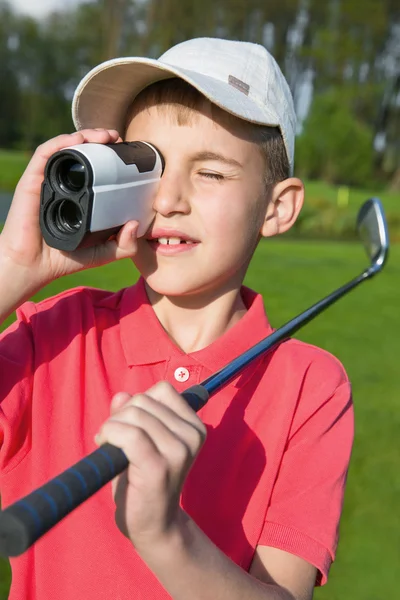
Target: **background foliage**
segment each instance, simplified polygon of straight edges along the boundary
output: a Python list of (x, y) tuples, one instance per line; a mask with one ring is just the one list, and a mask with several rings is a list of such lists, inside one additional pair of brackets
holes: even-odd
[(400, 5), (398, 0), (307, 0), (206, 0), (199, 2), (187, 0), (86, 0), (72, 9), (55, 12), (42, 21), (14, 13), (6, 0), (0, 1), (0, 147), (32, 150), (39, 142), (71, 128), (70, 101), (76, 84), (89, 69), (100, 62), (119, 55), (142, 55), (157, 57), (172, 45), (190, 37), (215, 36), (253, 41), (264, 45), (273, 53), (284, 71), (293, 93), (299, 118), (299, 150), (296, 162), (298, 174), (340, 184), (400, 188)]

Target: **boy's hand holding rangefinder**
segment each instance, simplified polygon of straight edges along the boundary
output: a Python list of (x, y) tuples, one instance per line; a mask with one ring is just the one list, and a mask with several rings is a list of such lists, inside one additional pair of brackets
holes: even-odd
[(158, 152), (149, 145), (142, 143), (124, 144), (116, 130), (92, 130), (88, 129), (71, 134), (63, 134), (43, 143), (36, 150), (16, 188), (13, 200), (0, 239), (0, 280), (3, 292), (0, 302), (0, 317), (5, 318), (18, 306), (47, 284), (62, 276), (124, 258), (132, 257), (136, 254), (138, 229), (141, 236), (152, 220), (151, 200), (162, 172), (162, 159)]

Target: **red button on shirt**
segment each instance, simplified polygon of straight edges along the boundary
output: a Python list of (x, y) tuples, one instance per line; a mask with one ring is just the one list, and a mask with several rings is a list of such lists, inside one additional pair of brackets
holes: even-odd
[(174, 372), (174, 378), (179, 382), (186, 382), (189, 378), (190, 375), (188, 370), (184, 367), (178, 367)]

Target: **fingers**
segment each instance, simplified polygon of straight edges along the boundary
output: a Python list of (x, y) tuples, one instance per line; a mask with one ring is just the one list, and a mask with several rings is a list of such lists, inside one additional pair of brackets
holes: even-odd
[(96, 438), (97, 445), (108, 442), (122, 448), (126, 454), (130, 462), (136, 462), (139, 449), (148, 444), (149, 439), (160, 455), (167, 457), (172, 466), (182, 466), (188, 459), (193, 460), (206, 438), (206, 427), (186, 402), (171, 385), (165, 382), (161, 382), (144, 393), (130, 397), (124, 393), (118, 394), (114, 397), (111, 408), (112, 416), (102, 427)]
[(106, 251), (112, 253), (112, 260), (117, 260), (128, 257), (133, 257), (137, 251), (137, 233), (139, 226), (139, 221), (128, 221), (119, 231), (115, 240), (112, 240), (106, 244)]
[(185, 400), (182, 395), (178, 394), (172, 385), (167, 382), (163, 381), (158, 383), (147, 391), (146, 394), (150, 396), (162, 404), (166, 405), (176, 413), (180, 415), (181, 418), (186, 420), (189, 423), (198, 428), (201, 433), (206, 434), (206, 428), (201, 420)]
[(147, 390), (145, 394), (136, 395), (124, 404), (124, 408), (131, 406), (137, 407), (147, 411), (164, 422), (166, 426), (170, 428), (172, 432), (179, 434), (181, 430), (180, 427), (183, 423), (190, 427), (184, 431), (196, 430), (201, 439), (200, 442), (204, 441), (207, 431), (205, 425), (181, 395), (168, 382), (162, 381)]
[(110, 443), (122, 449), (129, 461), (128, 469), (112, 481), (116, 506), (116, 522), (121, 531), (130, 538), (136, 548), (148, 544), (150, 540), (158, 540), (167, 535), (176, 519), (179, 511), (179, 500), (183, 484), (192, 464), (206, 437), (206, 428), (196, 414), (170, 384), (162, 381), (144, 393), (131, 396), (125, 393), (117, 394), (112, 401), (110, 419), (104, 423), (95, 439), (97, 444)]
[(174, 480), (180, 481), (182, 476), (186, 473), (198, 449), (193, 442), (192, 447), (184, 441), (190, 437), (184, 433), (183, 429), (179, 430), (179, 435), (175, 435), (167, 426), (154, 416), (138, 408), (131, 406), (130, 408), (113, 417), (103, 426), (101, 434), (108, 442), (121, 448), (129, 460), (130, 465), (142, 470), (148, 470), (153, 479), (158, 474), (162, 480), (163, 473), (170, 473)]
[(75, 262), (78, 267), (80, 265), (85, 266), (96, 267), (118, 260), (126, 258), (132, 258), (137, 253), (137, 231), (140, 224), (136, 221), (129, 221), (121, 228), (115, 239), (111, 239), (104, 243), (93, 247), (79, 249), (71, 253), (70, 256)]
[(88, 142), (104, 144), (116, 142), (119, 138), (119, 133), (115, 130), (91, 130), (87, 129), (69, 134), (63, 134), (49, 140), (38, 146), (19, 183), (16, 189), (27, 186), (30, 187), (32, 183), (29, 178), (34, 178), (35, 182), (38, 177), (42, 182), (45, 167), (48, 160), (54, 153), (67, 147)]
[[(133, 437), (137, 435), (130, 429), (135, 428), (146, 433), (160, 453), (165, 456), (170, 456), (174, 462), (186, 461), (183, 453), (188, 453), (193, 460), (206, 437), (206, 428), (194, 412), (189, 418), (185, 418), (178, 414), (171, 408), (151, 397), (147, 393), (134, 396), (128, 402), (124, 394), (119, 395), (113, 402), (113, 413), (110, 419), (105, 423), (96, 439), (97, 443), (103, 443), (107, 441), (120, 447), (124, 443), (124, 449), (128, 447), (128, 453), (135, 452)], [(127, 453), (128, 459), (132, 458)], [(179, 449), (183, 444), (183, 450)], [(136, 456), (132, 456), (133, 461)]]
[(114, 143), (118, 141), (122, 141), (117, 130), (111, 129), (99, 128), (94, 129), (84, 129), (77, 132), (82, 135), (84, 139), (84, 142), (101, 143), (101, 144)]

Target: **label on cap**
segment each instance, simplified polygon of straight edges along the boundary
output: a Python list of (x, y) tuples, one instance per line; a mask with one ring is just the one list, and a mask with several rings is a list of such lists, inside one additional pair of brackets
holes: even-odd
[(250, 90), (250, 86), (232, 75), (229, 75), (228, 79), (228, 83), (243, 93), (247, 95), (248, 95)]

